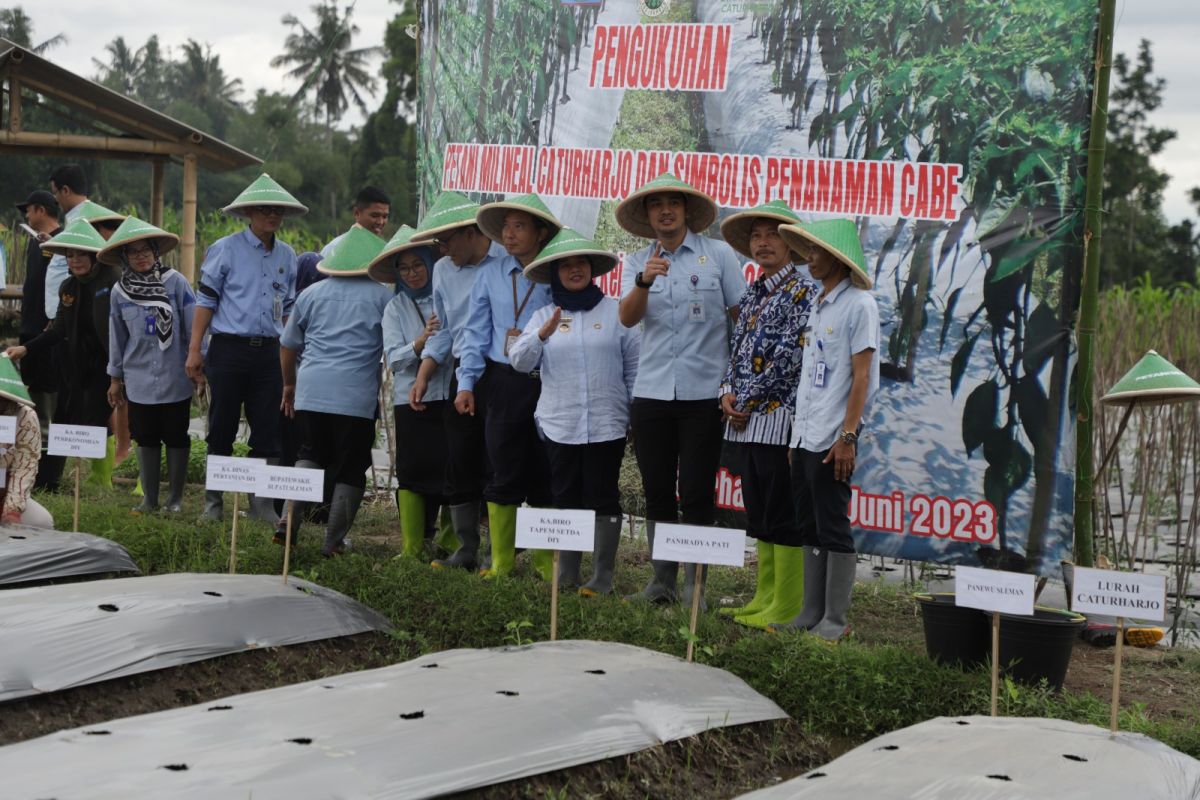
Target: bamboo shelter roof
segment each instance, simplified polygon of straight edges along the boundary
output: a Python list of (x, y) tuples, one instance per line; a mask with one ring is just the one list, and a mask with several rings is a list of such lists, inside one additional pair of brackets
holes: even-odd
[[(126, 159), (168, 159), (179, 162), (187, 154), (194, 154), (199, 166), (215, 172), (222, 172), (262, 163), (261, 159), (53, 63), (5, 39), (0, 38), (0, 76), (10, 97), (10, 113), (0, 134), (0, 153), (31, 153), (83, 157), (102, 157)], [(72, 123), (92, 130), (85, 134), (46, 133), (20, 130), (21, 96), (16, 98), (17, 113), (13, 115), (11, 89), (14, 85), (30, 91), (23, 94), (26, 103), (42, 102), (31, 98), (33, 93), (65, 109)]]

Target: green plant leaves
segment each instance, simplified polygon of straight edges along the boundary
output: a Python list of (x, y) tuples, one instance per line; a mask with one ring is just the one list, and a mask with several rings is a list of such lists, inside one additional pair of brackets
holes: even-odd
[(995, 379), (991, 379), (976, 387), (966, 400), (962, 422), (962, 433), (964, 446), (969, 456), (996, 430), (996, 418), (999, 406), (999, 387)]

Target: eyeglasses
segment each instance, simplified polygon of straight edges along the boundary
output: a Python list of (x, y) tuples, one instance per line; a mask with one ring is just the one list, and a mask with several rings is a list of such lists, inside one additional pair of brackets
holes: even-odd
[(411, 275), (416, 274), (425, 270), (425, 266), (423, 265), (410, 266), (397, 265), (396, 270), (399, 275)]
[(127, 257), (135, 257), (145, 255), (153, 255), (153, 248), (149, 246), (143, 246), (139, 247), (135, 246), (127, 246), (124, 251)]

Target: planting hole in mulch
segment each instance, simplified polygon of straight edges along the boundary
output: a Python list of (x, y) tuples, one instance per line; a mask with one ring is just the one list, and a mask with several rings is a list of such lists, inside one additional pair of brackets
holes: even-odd
[(288, 742), (303, 745), (310, 745), (313, 740), (308, 737), (300, 737), (296, 738), (288, 739)]
[(224, 596), (221, 593), (213, 591), (205, 591), (204, 594), (210, 596), (216, 597), (220, 597)]
[(497, 694), (510, 697), (520, 696), (518, 692), (509, 690), (500, 690), (495, 693)]
[(416, 720), (424, 718), (425, 714), (423, 710), (415, 711), (416, 712), (402, 713), (399, 715), (402, 720)]
[(108, 612), (116, 612), (120, 609), (116, 605), (107, 603), (97, 606), (100, 610)]

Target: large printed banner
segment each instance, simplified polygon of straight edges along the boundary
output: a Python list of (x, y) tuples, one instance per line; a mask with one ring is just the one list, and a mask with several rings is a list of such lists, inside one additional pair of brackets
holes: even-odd
[[(651, 244), (619, 229), (612, 215), (617, 201), (666, 170), (713, 196), (725, 213), (782, 198), (805, 219), (855, 217), (874, 275), (882, 325), (881, 389), (865, 420), (849, 513), (861, 551), (904, 558), (1051, 572), (1071, 546), (1074, 460), (1070, 385), (1074, 366), (1073, 329), (1082, 265), (1083, 192), (1098, 5), (1093, 0), (1008, 4), (979, 0), (749, 0), (524, 0), (425, 0), (421, 25), (420, 150), (423, 203), (450, 188), (484, 201), (530, 191), (539, 193), (561, 220), (624, 256)], [(727, 446), (714, 491), (726, 525), (745, 527), (737, 447)], [(598, 281), (607, 294), (619, 294), (621, 268)], [(757, 265), (746, 263), (746, 280), (757, 278)]]

